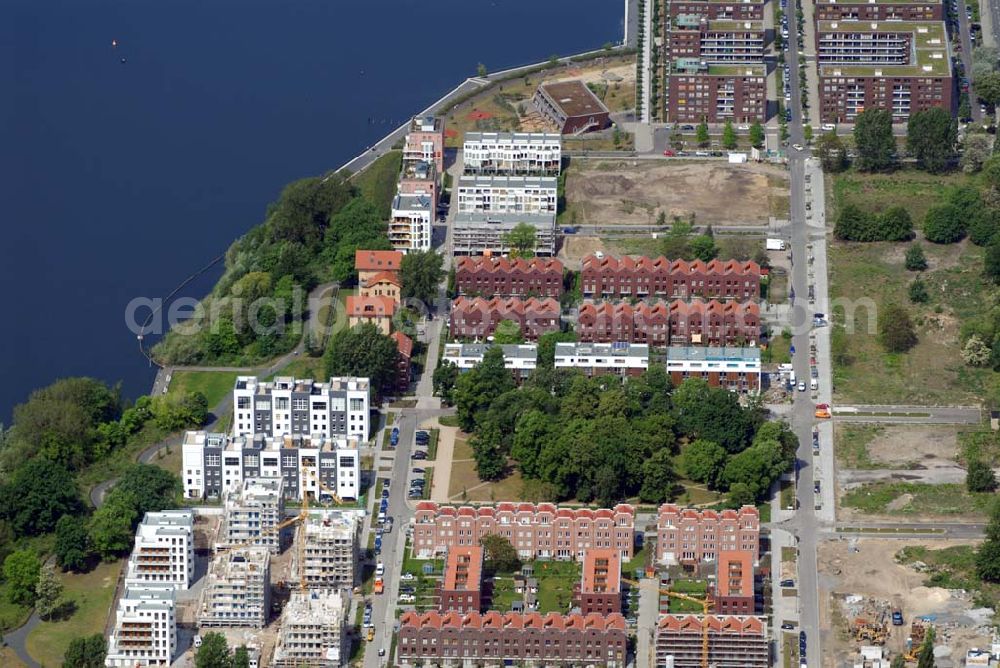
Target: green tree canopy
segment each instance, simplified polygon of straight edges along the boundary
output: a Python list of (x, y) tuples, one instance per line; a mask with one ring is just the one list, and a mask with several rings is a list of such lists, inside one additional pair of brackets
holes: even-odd
[(751, 127), (749, 133), (750, 142), (752, 146), (759, 149), (764, 147), (765, 133), (762, 124), (757, 120)]
[(710, 137), (707, 122), (703, 121), (696, 127), (696, 140), (699, 146), (703, 148), (708, 146), (710, 142)]
[(60, 464), (43, 458), (31, 459), (15, 470), (9, 481), (0, 488), (0, 516), (9, 521), (16, 536), (31, 536), (49, 532), (54, 529), (59, 518), (65, 515), (77, 515), (83, 508), (76, 483), (68, 471)]
[(884, 171), (894, 167), (896, 146), (892, 131), (892, 117), (889, 111), (881, 109), (868, 109), (859, 114), (856, 119), (853, 133), (858, 153), (855, 165), (862, 171)]
[(44, 620), (48, 620), (59, 606), (63, 591), (63, 586), (51, 566), (43, 566), (39, 573), (39, 578), (35, 588), (35, 606), (40, 618)]
[(84, 521), (80, 518), (64, 514), (58, 521), (55, 528), (56, 538), (53, 552), (59, 565), (64, 570), (81, 571), (85, 569), (91, 552), (88, 536)]
[(398, 349), (392, 338), (382, 333), (374, 323), (365, 322), (350, 328), (342, 329), (333, 335), (324, 354), (325, 377), (342, 376), (368, 377), (373, 388), (382, 388), (392, 381), (395, 376)]
[(932, 107), (926, 110), (918, 111), (911, 114), (908, 121), (907, 148), (909, 153), (916, 158), (919, 166), (930, 173), (940, 173), (948, 169), (954, 159), (957, 140), (957, 127), (951, 112), (940, 107)]
[(170, 394), (153, 397), (151, 408), (156, 424), (161, 428), (168, 431), (174, 431), (202, 426), (207, 421), (208, 413), (207, 399), (201, 392), (195, 391), (177, 395)]
[(997, 491), (997, 479), (991, 466), (980, 458), (971, 458), (968, 462), (966, 484), (968, 491), (975, 493), (984, 493)]
[(944, 244), (958, 242), (966, 233), (966, 220), (961, 209), (950, 203), (934, 205), (927, 211), (923, 224), (923, 230), (926, 238), (933, 243)]
[(437, 298), (439, 286), (444, 277), (443, 264), (443, 256), (432, 250), (421, 252), (409, 252), (403, 258), (400, 268), (400, 280), (402, 284), (402, 297), (407, 298), (414, 298), (426, 303), (431, 303)]
[(680, 428), (684, 433), (717, 443), (730, 452), (737, 452), (746, 446), (749, 438), (749, 433), (747, 420), (736, 396), (724, 388), (709, 386), (707, 382), (701, 379), (687, 379), (674, 392), (672, 398), (676, 410)]
[(467, 432), (472, 432), (494, 400), (515, 386), (511, 372), (505, 368), (502, 349), (498, 346), (494, 346), (487, 350), (481, 363), (476, 367), (460, 375), (456, 383), (454, 394), (460, 426)]
[(847, 157), (845, 148), (842, 141), (834, 129), (821, 135), (816, 144), (816, 152), (821, 161), (821, 165), (824, 171), (832, 173), (843, 171), (847, 165)]
[(918, 243), (914, 243), (907, 249), (905, 257), (905, 268), (910, 271), (922, 271), (926, 270), (928, 265), (922, 246)]
[(520, 344), (524, 342), (524, 338), (522, 334), (520, 325), (517, 321), (506, 319), (500, 321), (495, 328), (493, 335), (493, 342), (497, 345)]
[(484, 560), (491, 571), (495, 573), (512, 573), (520, 568), (521, 562), (515, 549), (508, 539), (499, 535), (486, 535), (480, 541), (484, 549)]
[(70, 643), (64, 655), (62, 668), (104, 668), (104, 662), (106, 654), (106, 642), (104, 636), (100, 634), (95, 634), (91, 636), (74, 638)]
[(977, 96), (982, 100), (993, 106), (1000, 106), (1000, 73), (994, 71), (992, 72), (986, 72), (974, 80), (974, 89)]
[(120, 555), (128, 552), (132, 548), (134, 528), (140, 519), (136, 510), (139, 500), (131, 493), (113, 493), (108, 494), (102, 506), (96, 510), (90, 520), (89, 529), (90, 542), (96, 552), (105, 560), (111, 560)]
[(712, 488), (717, 487), (721, 479), (721, 475), (727, 460), (727, 454), (726, 450), (714, 442), (702, 439), (698, 439), (686, 447), (683, 451), (683, 466), (686, 476), (692, 480), (703, 483)]
[(913, 324), (907, 311), (899, 305), (890, 303), (885, 305), (880, 309), (878, 321), (879, 340), (887, 352), (898, 353), (906, 352), (916, 344), (917, 338)]
[(433, 377), (433, 381), (434, 393), (441, 398), (446, 405), (453, 405), (454, 401), (453, 392), (460, 372), (457, 366), (449, 360), (445, 360), (434, 370)]
[(35, 552), (27, 549), (21, 549), (10, 553), (3, 562), (3, 574), (7, 590), (7, 596), (10, 602), (21, 605), (29, 605), (34, 602), (41, 569), (41, 562)]
[(127, 468), (112, 488), (111, 494), (131, 494), (139, 501), (135, 509), (140, 520), (147, 512), (157, 512), (175, 506), (177, 497), (182, 488), (180, 479), (172, 473), (158, 466), (138, 463)]
[(221, 633), (215, 632), (210, 632), (203, 635), (201, 645), (197, 650), (195, 656), (195, 664), (196, 668), (230, 668), (230, 660), (228, 644), (225, 637)]
[(727, 119), (724, 126), (722, 140), (722, 145), (725, 149), (730, 150), (737, 148), (738, 141), (736, 133), (731, 120)]
[(673, 458), (669, 450), (664, 449), (657, 451), (647, 460), (643, 463), (642, 470), (643, 479), (639, 494), (640, 500), (647, 503), (661, 503), (671, 499), (675, 496), (678, 477), (673, 464)]
[(527, 223), (521, 223), (517, 224), (512, 230), (504, 234), (502, 238), (503, 245), (509, 249), (512, 257), (528, 258), (533, 257), (537, 241), (535, 227)]

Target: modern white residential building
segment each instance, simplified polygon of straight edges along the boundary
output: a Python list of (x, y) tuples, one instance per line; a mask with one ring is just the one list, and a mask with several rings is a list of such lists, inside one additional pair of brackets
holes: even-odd
[(667, 371), (675, 385), (689, 378), (702, 378), (711, 385), (724, 387), (733, 391), (757, 393), (761, 391), (761, 357), (759, 348), (735, 347), (686, 347), (672, 346), (667, 348)]
[(561, 164), (561, 135), (554, 133), (490, 132), (469, 132), (465, 134), (463, 149), (463, 161), (466, 172), (472, 174), (527, 175), (557, 176), (560, 172)]
[(284, 608), (279, 628), (277, 644), (274, 655), (273, 665), (277, 668), (299, 668), (306, 665), (315, 668), (338, 668), (345, 663), (349, 652), (345, 634), (345, 619), (347, 608), (346, 594), (342, 591), (326, 590), (304, 590), (294, 589), (288, 602)]
[(221, 498), (223, 493), (249, 478), (281, 478), (283, 498), (301, 500), (308, 492), (315, 500), (334, 493), (342, 499), (357, 499), (360, 492), (361, 472), (358, 439), (345, 437), (333, 438), (321, 435), (249, 436), (240, 435), (232, 436), (202, 431), (185, 432), (182, 448), (182, 479), (186, 499)]
[(266, 547), (273, 555), (280, 551), (280, 537), (275, 528), (284, 518), (284, 500), (281, 477), (264, 478), (260, 477), (246, 477), (240, 482), (229, 488), (225, 495), (224, 515), (219, 529), (219, 538), (215, 549), (225, 549), (231, 547), (256, 545)]
[(553, 257), (556, 253), (555, 245), (556, 237), (556, 213), (553, 211), (537, 213), (510, 213), (472, 212), (458, 213), (453, 220), (453, 254), (457, 256), (468, 255), (477, 256), (487, 254), (504, 255), (510, 252), (511, 248), (506, 242), (506, 236), (518, 225), (523, 223), (535, 228), (535, 245), (533, 251), (535, 255)]
[(509, 213), (514, 214), (557, 213), (557, 177), (463, 175), (459, 177), (456, 190), (457, 195), (453, 200), (457, 205), (457, 213)]
[[(537, 344), (511, 344), (501, 346), (503, 351), (505, 368), (510, 369), (518, 380), (527, 378), (537, 368)], [(485, 354), (493, 345), (488, 343), (452, 343), (445, 345), (443, 360), (453, 363), (462, 371), (472, 369), (481, 363)]]
[(411, 194), (397, 193), (393, 199), (388, 230), (389, 239), (394, 249), (404, 252), (429, 250), (431, 246), (433, 221), (436, 214), (434, 198), (427, 194)]
[(198, 627), (244, 627), (261, 628), (266, 625), (270, 608), (270, 553), (264, 547), (248, 547), (235, 549), (216, 555), (211, 564), (201, 594), (197, 614)]
[(194, 565), (194, 515), (191, 509), (147, 513), (137, 528), (133, 550), (126, 567), (126, 584), (171, 586), (179, 590), (187, 590), (192, 581)]
[(354, 437), (366, 442), (369, 437), (370, 387), (368, 378), (334, 377), (327, 382), (317, 382), (311, 379), (295, 379), (291, 377), (278, 377), (271, 381), (263, 381), (253, 376), (241, 376), (236, 379), (233, 396), (234, 402), (233, 435), (252, 435), (280, 436), (287, 435), (323, 435), (331, 438)]
[(115, 626), (109, 638), (105, 663), (108, 668), (133, 668), (145, 666), (171, 666), (177, 646), (174, 590), (171, 586), (126, 584), (117, 606)]
[(632, 376), (641, 374), (649, 367), (649, 346), (645, 344), (633, 344), (626, 342), (618, 343), (557, 343), (555, 347), (554, 368), (578, 368), (588, 376), (604, 374), (612, 374)]
[[(301, 523), (298, 531), (305, 531), (305, 544), (300, 554), (304, 559), (305, 578), (306, 586), (311, 588), (352, 590), (360, 581), (360, 560), (359, 547), (362, 523), (366, 514), (361, 510), (335, 510), (325, 509), (310, 512), (305, 522)], [(296, 564), (297, 578), (301, 578), (301, 564)]]

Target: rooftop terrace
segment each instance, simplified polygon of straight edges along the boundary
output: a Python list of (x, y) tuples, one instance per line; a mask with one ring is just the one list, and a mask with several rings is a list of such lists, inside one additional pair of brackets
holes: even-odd
[[(864, 21), (818, 21), (817, 26), (817, 35), (830, 34), (850, 35), (884, 33), (911, 33), (913, 37), (910, 64), (900, 65), (882, 63), (866, 64), (853, 63), (849, 64), (821, 63), (820, 76), (871, 77), (917, 76), (942, 77), (951, 76), (951, 62), (949, 56), (948, 40), (944, 22)], [(863, 40), (859, 39), (859, 45), (864, 46)]]

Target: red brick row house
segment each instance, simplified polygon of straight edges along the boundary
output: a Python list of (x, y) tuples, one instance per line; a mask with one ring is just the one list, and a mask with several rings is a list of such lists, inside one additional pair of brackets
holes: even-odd
[(475, 294), (482, 297), (507, 296), (523, 297), (528, 296), (559, 298), (563, 292), (563, 265), (561, 261), (552, 258), (512, 259), (505, 257), (494, 257), (477, 256), (456, 258), (456, 289), (460, 295)]
[(656, 296), (660, 297), (686, 299), (693, 297), (743, 300), (755, 300), (760, 298), (761, 267), (751, 260), (746, 262), (713, 260), (707, 263), (701, 261), (669, 260), (662, 256), (657, 258), (641, 257), (637, 258), (589, 255), (583, 259), (581, 275), (581, 288), (584, 298), (644, 298)]
[(517, 613), (491, 611), (484, 614), (472, 613), (405, 612), (401, 617), (397, 649), (399, 665), (459, 665), (465, 662), (482, 662), (487, 665), (520, 662), (542, 665), (572, 664), (620, 668), (625, 665), (627, 634), (625, 619), (621, 614), (601, 615)]
[(573, 602), (583, 614), (597, 613), (606, 615), (622, 612), (621, 557), (615, 549), (591, 549), (586, 551), (583, 564), (581, 580), (575, 584)]
[(758, 510), (752, 506), (742, 506), (739, 510), (729, 509), (720, 511), (683, 508), (667, 502), (659, 507), (657, 525), (657, 562), (669, 565), (681, 563), (694, 565), (704, 561), (715, 561), (721, 552), (728, 551), (748, 552), (752, 557), (752, 563), (757, 564), (759, 557), (760, 519)]
[(676, 300), (672, 302), (641, 303), (635, 306), (626, 302), (613, 303), (607, 302), (587, 303), (580, 307), (577, 327), (580, 342), (593, 343), (627, 342), (662, 347), (670, 345), (755, 345), (760, 335), (760, 309), (756, 303), (719, 302), (715, 300), (690, 302)]
[(491, 299), (459, 297), (452, 304), (450, 319), (450, 333), (453, 338), (484, 339), (493, 334), (498, 324), (505, 319), (517, 322), (525, 339), (530, 341), (537, 340), (541, 334), (559, 330), (561, 309), (558, 301), (552, 298), (536, 299), (505, 298), (496, 297)]
[(445, 553), (454, 546), (477, 546), (485, 535), (499, 535), (508, 539), (517, 551), (520, 558), (528, 560), (543, 558), (566, 560), (581, 560), (587, 550), (597, 548), (615, 549), (625, 561), (633, 557), (635, 507), (621, 503), (612, 509), (562, 508), (550, 503), (500, 503), (494, 506), (442, 506), (433, 502), (419, 502), (415, 513), (413, 531), (413, 553), (422, 559)]
[(394, 390), (400, 394), (404, 394), (408, 391), (411, 378), (411, 362), (414, 345), (412, 339), (400, 331), (396, 331), (391, 336), (397, 346), (397, 353), (396, 370), (394, 378)]
[(707, 665), (736, 666), (743, 668), (767, 668), (771, 665), (770, 656), (770, 640), (767, 629), (767, 620), (763, 617), (734, 615), (671, 615), (662, 616), (657, 623), (656, 638), (656, 666), (668, 665), (668, 657), (672, 657), (670, 665), (676, 668), (700, 668), (707, 663), (703, 656), (704, 628), (708, 626), (708, 650)]

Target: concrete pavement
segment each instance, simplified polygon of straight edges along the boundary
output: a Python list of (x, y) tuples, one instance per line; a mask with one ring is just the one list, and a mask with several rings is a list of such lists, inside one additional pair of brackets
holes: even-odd
[(975, 406), (931, 407), (915, 406), (855, 405), (857, 406), (834, 406), (833, 413), (834, 420), (838, 422), (877, 423), (942, 424), (979, 424), (982, 420), (982, 408)]

